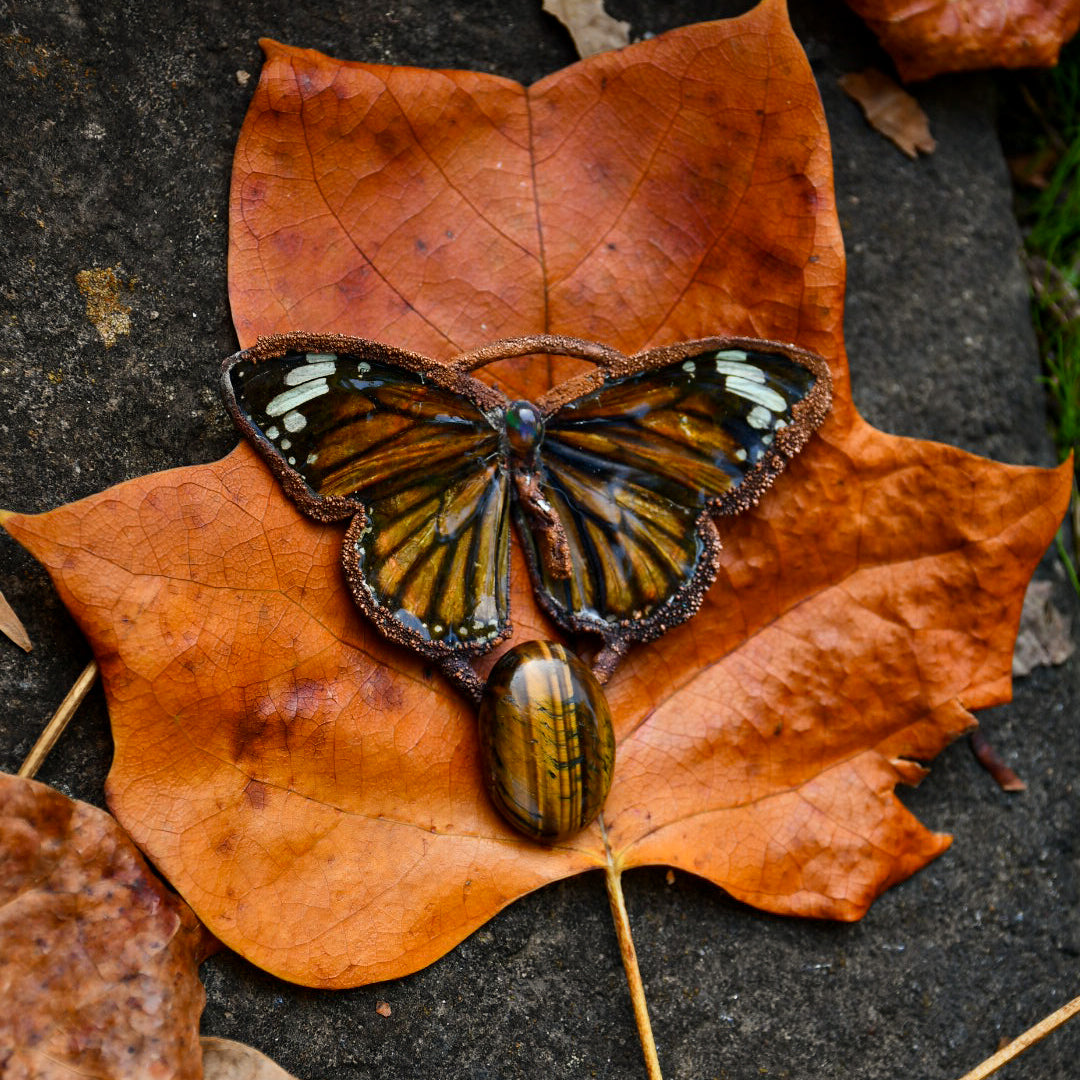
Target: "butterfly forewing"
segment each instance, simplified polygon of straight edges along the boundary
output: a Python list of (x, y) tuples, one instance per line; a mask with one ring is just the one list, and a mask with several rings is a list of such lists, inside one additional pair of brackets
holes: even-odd
[(228, 369), (227, 377), (241, 423), (303, 509), (317, 518), (345, 517), (362, 507), (363, 516), (350, 527), (342, 560), (360, 606), (393, 636), (401, 636), (415, 646), (483, 651), (508, 628), (507, 477), (498, 429), (478, 405), (420, 373), (375, 358), (341, 353), (304, 351), (258, 359), (242, 357)]
[(653, 365), (645, 358), (641, 371), (612, 377), (598, 389), (560, 407), (548, 418), (540, 458), (539, 488), (556, 513), (566, 537), (571, 570), (568, 578), (552, 570), (527, 525), (522, 531), (538, 589), (557, 619), (570, 629), (592, 629), (628, 640), (645, 639), (690, 616), (697, 605), (689, 594), (710, 584), (718, 548), (708, 515), (734, 511), (752, 503), (824, 414), (822, 406), (811, 419), (801, 416), (799, 405), (809, 397), (820, 376), (785, 353), (724, 347)]

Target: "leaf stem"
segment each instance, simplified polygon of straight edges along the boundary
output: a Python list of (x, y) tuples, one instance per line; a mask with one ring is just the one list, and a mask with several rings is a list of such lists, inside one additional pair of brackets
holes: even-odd
[(77, 679), (44, 729), (19, 769), (17, 775), (21, 777), (32, 778), (36, 773), (92, 686), (98, 675), (99, 669), (96, 662), (92, 659)]
[(1036, 1024), (964, 1076), (959, 1080), (983, 1080), (1024, 1051), (1070, 1019), (1080, 1011), (1080, 997), (1076, 997), (1065, 1005)]
[(608, 897), (630, 993), (635, 1019), (649, 1080), (663, 1080), (651, 1026), (640, 972), (621, 885), (621, 870), (614, 863), (611, 850), (607, 843), (606, 829), (601, 818), (600, 824), (603, 831), (607, 860), (605, 874)]

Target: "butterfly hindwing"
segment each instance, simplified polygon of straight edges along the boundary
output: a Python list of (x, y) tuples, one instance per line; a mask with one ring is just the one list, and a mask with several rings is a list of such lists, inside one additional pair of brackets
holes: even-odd
[(608, 640), (647, 640), (691, 616), (716, 573), (719, 545), (712, 515), (735, 512), (752, 504), (820, 422), (828, 402), (828, 376), (821, 361), (793, 349), (724, 346), (668, 359), (669, 349), (640, 358), (640, 370), (611, 374), (603, 385), (558, 407), (547, 417), (538, 473), (539, 489), (558, 517), (569, 552), (569, 577), (552, 567), (527, 524), (521, 530), (537, 590), (551, 614), (568, 630), (597, 630)]
[(303, 510), (322, 521), (354, 516), (342, 548), (345, 571), (357, 603), (390, 636), (429, 654), (483, 652), (508, 631), (508, 483), (499, 430), (480, 405), (421, 370), (412, 370), (377, 354), (294, 348), (279, 355), (240, 355), (226, 367), (225, 397), (234, 417)]

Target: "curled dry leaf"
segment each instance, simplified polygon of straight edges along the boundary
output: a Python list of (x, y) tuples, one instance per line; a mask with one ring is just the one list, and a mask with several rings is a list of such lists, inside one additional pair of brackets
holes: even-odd
[(296, 1079), (265, 1055), (251, 1047), (228, 1039), (205, 1037), (200, 1040), (203, 1054), (203, 1080), (294, 1080)]
[(980, 764), (992, 777), (1002, 790), (1009, 792), (1021, 792), (1026, 790), (1027, 785), (1018, 775), (1000, 756), (982, 732), (977, 730), (971, 733), (969, 741), (973, 753)]
[[(294, 327), (373, 336), (439, 358), (500, 336), (546, 331), (600, 339), (625, 351), (721, 332), (794, 341), (830, 359), (837, 396), (827, 423), (754, 512), (723, 522), (722, 569), (698, 616), (633, 654), (607, 686), (618, 743), (615, 780), (600, 824), (551, 849), (511, 834), (482, 791), (474, 714), (436, 672), (365, 625), (341, 584), (341, 529), (304, 520), (246, 444), (218, 463), (149, 476), (39, 516), (8, 515), (5, 526), (45, 564), (100, 660), (117, 749), (107, 791), (116, 814), (222, 940), (261, 966), (300, 983), (341, 987), (394, 977), (426, 966), (524, 892), (591, 867), (666, 864), (707, 878), (739, 898), (773, 912), (849, 919), (948, 846), (906, 811), (893, 790), (974, 722), (967, 709), (1003, 701), (1024, 587), (1066, 507), (1071, 471), (1007, 467), (941, 445), (892, 437), (867, 426), (851, 404), (841, 335), (844, 265), (824, 118), (811, 71), (778, 0), (769, 0), (740, 19), (697, 25), (579, 63), (528, 88), (488, 75), (354, 64), (268, 42), (266, 63), (237, 147), (231, 208), (230, 294), (241, 342)], [(512, 571), (513, 640), (556, 637), (537, 609), (519, 556)], [(511, 397), (532, 397), (568, 374), (561, 360), (507, 363), (500, 374)]]
[(8, 638), (25, 651), (29, 652), (33, 647), (27, 631), (2, 593), (0, 593), (0, 629)]
[(626, 46), (629, 42), (630, 23), (612, 18), (605, 10), (603, 0), (543, 0), (543, 10), (559, 19), (570, 32), (579, 56), (584, 58), (601, 52)]
[(1064, 663), (1076, 651), (1066, 619), (1052, 601), (1053, 584), (1049, 581), (1033, 580), (1026, 591), (1012, 663), (1013, 676), (1027, 675), (1037, 666), (1050, 666)]
[(920, 152), (930, 155), (937, 146), (930, 132), (928, 119), (918, 102), (892, 79), (876, 69), (868, 68), (861, 72), (844, 74), (839, 80), (841, 87), (862, 109), (868, 122), (909, 157), (915, 160)]
[(990, 68), (1048, 67), (1056, 63), (1061, 46), (1075, 34), (1080, 23), (1080, 0), (969, 0), (927, 3), (923, 0), (848, 0), (849, 6), (867, 22), (893, 60), (904, 82), (925, 79), (941, 73)]
[(204, 952), (203, 930), (188, 906), (166, 889), (110, 815), (33, 781), (0, 774), (0, 852), (4, 853), (0, 878), (0, 997), (0, 1076), (63, 1080), (78, 1076), (115, 1080), (197, 1080), (201, 1076), (198, 1025), (205, 994), (195, 972)]

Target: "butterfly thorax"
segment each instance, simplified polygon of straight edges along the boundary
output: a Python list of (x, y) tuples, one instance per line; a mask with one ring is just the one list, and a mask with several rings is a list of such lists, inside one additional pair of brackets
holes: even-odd
[(515, 400), (507, 405), (505, 412), (505, 422), (508, 442), (511, 453), (517, 462), (527, 467), (531, 465), (543, 440), (544, 430), (544, 423), (539, 409), (528, 400)]

